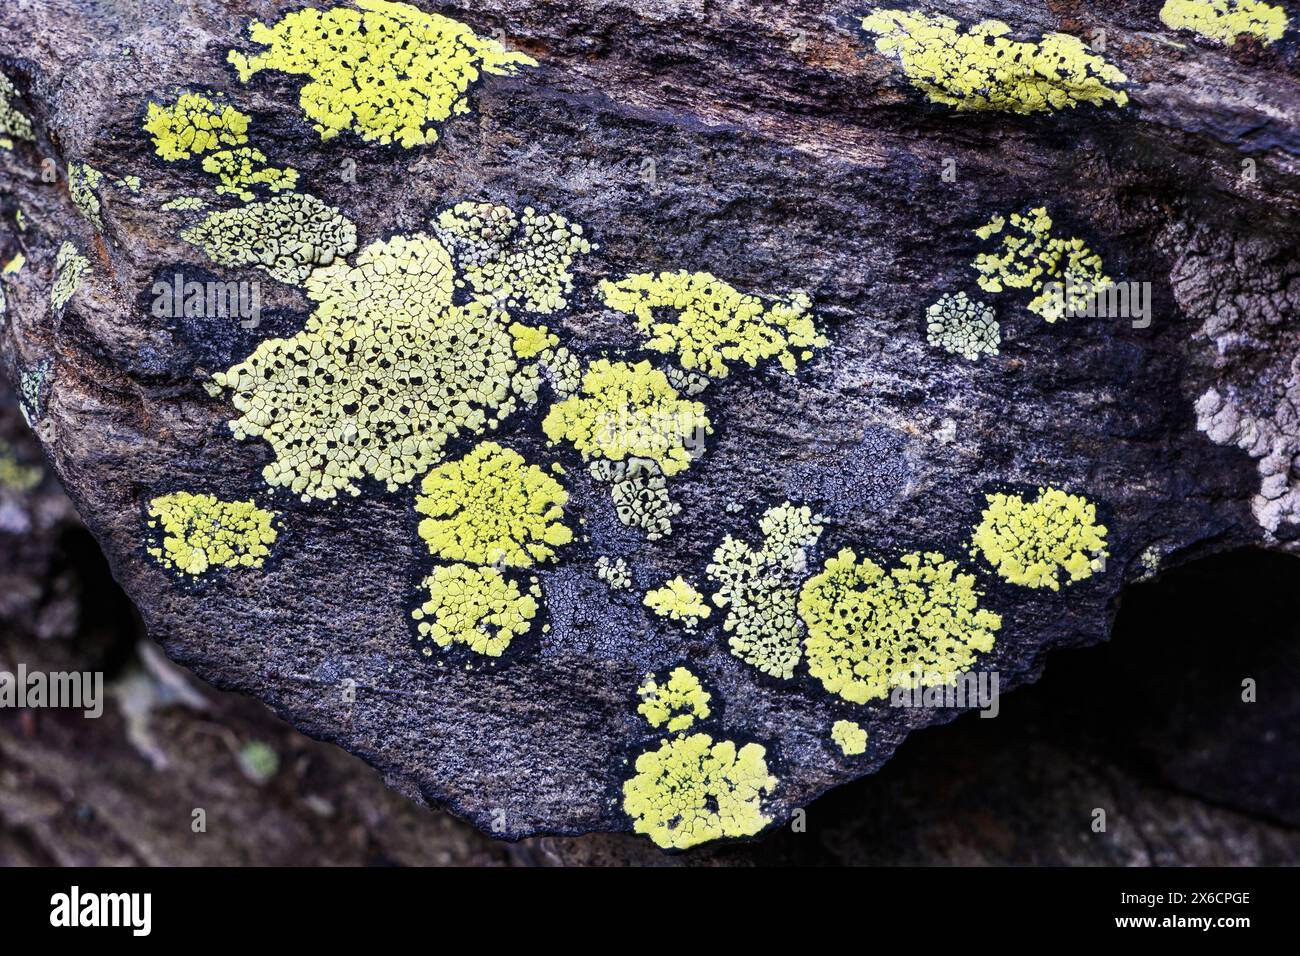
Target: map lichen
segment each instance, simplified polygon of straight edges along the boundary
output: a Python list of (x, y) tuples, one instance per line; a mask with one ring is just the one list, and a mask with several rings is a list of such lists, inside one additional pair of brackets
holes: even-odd
[(470, 85), (484, 73), (512, 75), (522, 66), (536, 66), (536, 62), (522, 53), (510, 51), (494, 40), (480, 37), (462, 23), (403, 3), (386, 0), (356, 0), (357, 9), (335, 7), (324, 10), (306, 8), (288, 13), (272, 25), (254, 21), (248, 30), (251, 41), (267, 48), (251, 56), (232, 50), (227, 57), (245, 84), (259, 71), (270, 70), (311, 77), (301, 90), (299, 105), (323, 139), (329, 139), (350, 128), (367, 141), (398, 144), (408, 148), (437, 141), (436, 124), (469, 110), (465, 95)]
[(538, 610), (540, 591), (534, 581), (525, 591), (495, 568), (454, 564), (436, 567), (424, 583), (429, 598), (411, 614), (418, 623), (416, 641), (423, 645), (420, 652), (431, 657), (434, 649), (425, 642), (444, 649), (457, 645), (489, 657), (501, 657), (514, 638), (528, 633)]
[(253, 501), (223, 501), (210, 494), (195, 494), (181, 491), (153, 498), (148, 505), (148, 529), (159, 541), (147, 548), (149, 554), (164, 566), (189, 576), (199, 576), (212, 568), (261, 567), (277, 537), (273, 512), (257, 507)]
[(18, 93), (12, 82), (4, 75), (0, 73), (0, 148), (12, 148), (13, 140), (35, 141), (35, 133), (30, 119), (18, 109), (15, 103)]
[(868, 734), (859, 724), (853, 721), (841, 719), (834, 722), (831, 734), (832, 739), (845, 756), (857, 756), (865, 753), (867, 748)]
[(961, 291), (944, 295), (927, 309), (927, 341), (932, 345), (974, 361), (982, 355), (997, 355), (1001, 341), (1000, 328), (994, 316), (994, 310), (984, 303), (970, 299)]
[(711, 610), (698, 590), (683, 578), (679, 576), (666, 582), (660, 587), (650, 591), (645, 595), (643, 603), (657, 615), (682, 624), (685, 630), (692, 633), (702, 620), (706, 619), (711, 615)]
[(90, 271), (90, 264), (88, 259), (80, 254), (72, 241), (63, 241), (56, 254), (55, 277), (50, 296), (51, 307), (56, 314), (60, 314), (79, 288), (85, 277)]
[(1081, 496), (1069, 494), (1057, 488), (1040, 488), (1037, 499), (1027, 502), (1021, 496), (998, 493), (986, 496), (988, 504), (972, 537), (973, 555), (982, 555), (1005, 581), (1026, 587), (1059, 590), (1063, 572), (1069, 584), (1084, 579), (1105, 568), (1107, 527), (1097, 523), (1096, 507)]
[(687, 668), (679, 666), (673, 669), (665, 680), (657, 680), (653, 674), (648, 675), (637, 691), (641, 701), (636, 711), (655, 729), (663, 728), (670, 733), (679, 733), (690, 729), (696, 722), (708, 719), (711, 712), (709, 705), (711, 696), (702, 686), (698, 678)]
[(1281, 40), (1290, 22), (1285, 8), (1256, 0), (1166, 0), (1160, 12), (1160, 19), (1168, 28), (1190, 30), (1206, 38), (1230, 45), (1241, 35), (1249, 36), (1267, 45)]

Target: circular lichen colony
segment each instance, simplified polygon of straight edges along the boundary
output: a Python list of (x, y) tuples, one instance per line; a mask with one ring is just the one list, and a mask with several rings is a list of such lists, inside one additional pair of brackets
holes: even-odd
[(1064, 575), (1067, 584), (1084, 579), (1105, 568), (1107, 528), (1097, 523), (1096, 507), (1084, 498), (1049, 487), (1040, 490), (1037, 499), (1027, 502), (1018, 495), (994, 494), (986, 496), (988, 504), (972, 536), (973, 554), (982, 555), (1005, 581), (1026, 587), (1059, 590)]
[(391, 491), (409, 483), (441, 459), (445, 443), (461, 433), (477, 434), (494, 427), (521, 403), (536, 400), (536, 371), (521, 370), (506, 316), (480, 300), (463, 306), (451, 305), (451, 269), (446, 251), (431, 237), (416, 235), (373, 244), (357, 256), (355, 267), (341, 264), (314, 272), (306, 289), (319, 304), (301, 333), (291, 338), (264, 341), (247, 360), (213, 377), (218, 385), (233, 390), (233, 403), (241, 415), (230, 424), (236, 437), (262, 437), (271, 444), (277, 459), (263, 470), (267, 483), (288, 488), (305, 498), (333, 499), (340, 492), (360, 494), (359, 480), (369, 475)]
[(710, 715), (709, 703), (711, 696), (702, 686), (698, 678), (686, 667), (675, 667), (666, 680), (659, 680), (649, 674), (637, 692), (642, 700), (636, 711), (653, 727), (665, 729), (668, 733), (678, 733), (688, 730), (699, 720), (706, 720)]
[(844, 756), (857, 756), (866, 752), (868, 739), (868, 733), (856, 722), (842, 719), (835, 721), (832, 728), (831, 737)]
[(711, 610), (697, 589), (683, 578), (678, 576), (646, 594), (642, 602), (657, 615), (681, 624), (689, 632), (695, 631), (699, 623), (710, 616)]
[(959, 573), (956, 564), (937, 553), (903, 555), (900, 566), (887, 571), (866, 557), (859, 562), (851, 549), (844, 549), (826, 563), (823, 571), (806, 582), (799, 596), (799, 612), (807, 628), (805, 649), (809, 670), (829, 692), (856, 704), (885, 697), (892, 688), (947, 684), (974, 663), (977, 653), (991, 651), (1002, 618), (980, 606), (973, 575)]
[(199, 576), (214, 567), (261, 567), (277, 537), (273, 523), (274, 513), (257, 507), (252, 500), (230, 502), (219, 500), (213, 495), (176, 492), (151, 499), (148, 509), (148, 529), (162, 540), (148, 548), (148, 553), (165, 566), (186, 575)]
[(517, 452), (486, 440), (463, 458), (436, 467), (424, 477), (416, 504), (417, 513), (427, 516), (419, 525), (419, 534), (436, 557), (447, 560), (523, 568), (554, 557), (554, 548), (571, 542), (573, 533), (563, 522), (563, 508), (569, 497), (560, 483), (536, 465), (528, 464)]
[(455, 564), (437, 567), (423, 583), (430, 596), (411, 614), (417, 622), (417, 643), (426, 657), (434, 653), (429, 643), (444, 649), (457, 645), (489, 657), (500, 657), (514, 638), (527, 633), (538, 610), (540, 593), (535, 583), (525, 590), (494, 568)]
[(985, 354), (998, 355), (1001, 334), (992, 307), (967, 297), (963, 291), (953, 294), (945, 294), (927, 309), (927, 339), (930, 344), (973, 361)]
[(751, 742), (739, 748), (730, 740), (716, 742), (706, 733), (697, 733), (664, 741), (658, 749), (641, 754), (635, 762), (636, 774), (623, 785), (623, 809), (632, 818), (634, 831), (647, 835), (662, 848), (683, 849), (720, 838), (753, 836), (772, 821), (762, 811), (762, 797), (774, 789), (778, 780), (768, 772), (765, 747)]

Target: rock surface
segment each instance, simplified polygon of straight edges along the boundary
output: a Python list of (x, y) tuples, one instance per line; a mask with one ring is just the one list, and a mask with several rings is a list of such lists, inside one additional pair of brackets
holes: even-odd
[[(726, 535), (757, 543), (763, 510), (793, 500), (827, 518), (811, 570), (845, 546), (890, 567), (910, 552), (941, 551), (968, 571), (1003, 624), (977, 669), (997, 671), (1004, 692), (1038, 678), (1051, 651), (1105, 640), (1123, 588), (1156, 568), (1241, 545), (1295, 548), (1299, 272), (1294, 239), (1300, 192), (1295, 43), (1215, 45), (1163, 27), (1156, 4), (944, 5), (963, 24), (996, 14), (1024, 36), (1105, 31), (1105, 57), (1125, 72), (1128, 104), (1029, 115), (955, 110), (927, 101), (857, 23), (862, 11), (818, 2), (758, 8), (738, 3), (538, 6), (507, 2), (444, 12), (541, 64), (512, 77), (486, 75), (469, 91), (470, 112), (437, 124), (438, 142), (410, 149), (367, 142), (351, 131), (323, 141), (297, 107), (303, 78), (269, 71), (241, 84), (225, 52), (251, 51), (249, 18), (274, 23), (292, 3), (142, 2), (119, 8), (67, 1), (8, 4), (0, 14), (0, 63), (36, 136), (0, 153), (0, 267), (22, 252), (27, 266), (4, 276), (7, 317), (0, 344), (47, 454), (118, 578), (169, 655), (217, 686), (252, 693), (306, 734), (334, 742), (373, 764), (405, 795), (447, 807), (500, 837), (630, 829), (621, 794), (636, 756), (660, 740), (635, 712), (644, 675), (686, 664), (712, 692), (711, 735), (763, 745), (775, 782), (761, 809), (776, 824), (829, 788), (881, 768), (909, 733), (953, 712), (845, 702), (801, 667), (791, 681), (767, 677), (730, 654), (719, 608), (693, 633), (648, 611), (640, 597), (679, 574), (708, 592), (707, 563)], [(543, 319), (585, 363), (602, 357), (663, 360), (597, 292), (599, 279), (665, 270), (707, 271), (746, 291), (809, 296), (826, 342), (791, 377), (774, 363), (738, 368), (700, 394), (714, 426), (701, 456), (667, 482), (680, 511), (661, 540), (619, 524), (607, 488), (589, 477), (573, 447), (549, 444), (538, 424), (557, 397), (543, 384), (539, 408), (519, 410), (494, 436), (536, 463), (563, 462), (575, 539), (538, 570), (544, 619), (497, 664), (461, 654), (428, 661), (415, 650), (410, 615), (433, 563), (416, 529), (416, 482), (393, 490), (367, 478), (360, 496), (307, 503), (262, 481), (272, 448), (232, 436), (230, 396), (209, 393), (210, 376), (242, 362), (262, 341), (299, 332), (313, 306), (301, 289), (254, 269), (218, 266), (179, 234), (204, 214), (161, 208), (183, 195), (234, 208), (197, 166), (162, 161), (142, 126), (147, 106), (191, 89), (218, 92), (250, 117), (258, 147), (356, 225), (359, 246), (420, 231), (461, 200), (534, 207), (577, 223), (598, 248), (576, 259), (568, 307)], [(977, 288), (971, 260), (991, 247), (972, 232), (995, 216), (1046, 206), (1062, 236), (1081, 236), (1118, 281), (1150, 284), (1150, 325), (1120, 317), (1043, 320), (1013, 291), (991, 296)], [(1105, 567), (1057, 591), (1014, 586), (969, 549), (988, 494), (1047, 485), (1087, 497), (1108, 529)], [(183, 580), (148, 554), (147, 502), (180, 490), (275, 509), (280, 533), (267, 564)], [(262, 321), (153, 315), (153, 288), (175, 276), (261, 283)], [(997, 305), (999, 353), (971, 360), (928, 343), (926, 308), (959, 289)], [(62, 309), (50, 306), (59, 249), (70, 240), (88, 270)], [(847, 716), (868, 729), (868, 753), (848, 759), (830, 741), (831, 724)], [(635, 586), (612, 592), (594, 571), (599, 556), (624, 558)], [(102, 177), (86, 203), (84, 164)]]

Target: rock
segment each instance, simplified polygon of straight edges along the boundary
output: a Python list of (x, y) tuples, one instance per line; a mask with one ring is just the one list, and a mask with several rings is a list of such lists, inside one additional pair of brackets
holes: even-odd
[[(927, 71), (912, 15), (872, 14), (866, 30), (847, 8), (576, 4), (562, 14), (497, 2), (453, 22), (375, 0), (332, 8), (346, 39), (382, 18), (435, 30), (377, 112), (330, 54), (306, 63), (281, 39), (316, 27), (290, 3), (145, 2), (124, 14), (90, 3), (0, 12), (9, 149), (0, 153), (0, 258), (7, 308), (0, 348), (57, 475), (166, 654), (214, 685), (253, 694), (299, 729), (363, 757), (403, 794), (451, 809), (497, 837), (636, 829), (673, 848), (776, 826), (830, 787), (878, 771), (913, 730), (953, 718), (950, 708), (895, 706), (896, 671), (997, 673), (1003, 692), (1036, 680), (1053, 650), (1104, 641), (1126, 585), (1191, 558), (1243, 545), (1295, 551), (1297, 211), (1300, 207), (1295, 50), (1266, 36), (1223, 43), (1164, 25), (1154, 13), (1006, 6), (1010, 38), (959, 2), (942, 23), (989, 94), (976, 104)], [(683, 667), (709, 696), (690, 727), (647, 725), (637, 689)], [(1000, 54), (1065, 62), (1069, 87), (987, 82)], [(671, 765), (691, 777), (695, 822), (679, 821), (656, 773)], [(617, 511), (600, 462), (642, 459), (623, 495)], [(841, 718), (867, 729), (867, 753), (845, 757), (830, 737)], [(600, 558), (625, 561), (633, 586), (612, 591), (596, 572)], [(893, 633), (893, 660), (864, 650), (859, 636)], [(960, 292), (979, 306), (940, 310), (933, 345), (930, 306)], [(658, 614), (643, 599), (679, 577), (684, 584)], [(959, 325), (994, 308), (998, 331)], [(743, 629), (759, 637), (734, 654), (728, 639)], [(743, 582), (719, 605), (720, 579)]]

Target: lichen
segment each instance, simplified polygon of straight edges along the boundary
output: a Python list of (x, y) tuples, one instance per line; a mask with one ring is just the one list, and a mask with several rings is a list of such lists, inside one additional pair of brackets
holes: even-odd
[(930, 101), (963, 110), (1000, 110), (1025, 114), (1071, 108), (1083, 103), (1125, 105), (1129, 97), (1118, 85), (1127, 81), (1124, 74), (1073, 36), (1055, 32), (1045, 33), (1037, 43), (1010, 39), (1011, 27), (998, 20), (985, 20), (963, 31), (957, 19), (915, 11), (877, 9), (862, 20), (863, 29), (876, 36), (875, 47), (878, 52), (897, 59), (913, 85), (925, 93)]
[(333, 263), (336, 258), (347, 255), (356, 248), (356, 230), (354, 224), (337, 209), (308, 194), (288, 193), (269, 200), (211, 213), (196, 225), (180, 234), (183, 240), (202, 249), (210, 259), (221, 265), (234, 267), (249, 266), (259, 267), (280, 281), (296, 285), (302, 284), (313, 269)]
[(664, 475), (658, 464), (647, 459), (632, 458), (626, 461), (615, 462), (602, 458), (591, 462), (588, 471), (598, 481), (610, 484), (610, 493), (618, 519), (623, 525), (643, 531), (648, 540), (658, 540), (672, 534), (672, 520), (681, 510), (680, 506), (671, 500)]
[(632, 575), (626, 561), (620, 557), (612, 559), (603, 555), (597, 558), (595, 567), (597, 578), (602, 581), (612, 590), (626, 590), (630, 588), (633, 582)]
[(168, 162), (184, 160), (207, 153), (246, 145), (249, 117), (228, 103), (217, 102), (201, 93), (182, 93), (172, 104), (148, 103), (143, 127), (151, 135), (157, 155)]
[[(811, 302), (802, 292), (787, 299), (765, 302), (760, 297), (741, 292), (708, 272), (636, 273), (616, 282), (603, 280), (598, 288), (607, 306), (634, 317), (636, 326), (651, 350), (675, 354), (682, 367), (722, 379), (728, 375), (728, 363), (743, 362), (753, 369), (760, 361), (775, 358), (787, 372), (794, 373), (799, 361), (811, 358), (812, 349), (824, 346), (827, 340), (819, 334), (810, 311)], [(671, 320), (661, 316), (666, 308), (678, 313)]]
[(866, 752), (868, 736), (867, 732), (857, 722), (842, 719), (834, 722), (831, 734), (832, 739), (845, 756), (857, 756)]
[(19, 402), (20, 410), (27, 424), (32, 427), (43, 417), (45, 409), (45, 399), (52, 363), (49, 358), (34, 361), (29, 367), (21, 369), (19, 373)]
[(426, 656), (433, 656), (432, 644), (444, 649), (457, 645), (489, 657), (500, 657), (515, 638), (528, 633), (539, 608), (540, 590), (534, 581), (525, 591), (495, 568), (454, 564), (436, 567), (424, 583), (429, 595), (427, 600), (411, 613), (418, 624), (416, 641), (423, 645), (420, 651)]
[(16, 274), (20, 273), (26, 264), (26, 256), (20, 252), (14, 255), (4, 266), (0, 273), (7, 275)]
[(1051, 236), (1053, 221), (1043, 206), (1010, 215), (1010, 230), (1006, 229), (1007, 219), (999, 214), (974, 232), (983, 241), (1001, 234), (1000, 251), (978, 254), (972, 264), (978, 275), (978, 285), (987, 292), (997, 293), (1009, 289), (1028, 289), (1036, 294), (1027, 307), (1051, 323), (1069, 313), (1085, 309), (1090, 298), (1110, 285), (1112, 280), (1104, 274), (1101, 258), (1078, 237), (1063, 239)]
[(434, 232), (452, 253), (458, 268), (457, 284), (496, 301), (502, 308), (547, 314), (565, 309), (573, 284), (570, 269), (575, 257), (596, 248), (583, 237), (583, 228), (559, 215), (539, 213), (531, 207), (525, 207), (521, 216), (506, 206), (483, 202), (464, 202), (440, 213)]
[(973, 555), (982, 555), (1005, 581), (1026, 587), (1059, 590), (1063, 571), (1069, 583), (1085, 579), (1105, 568), (1107, 528), (1097, 523), (1096, 507), (1081, 496), (1069, 494), (1056, 488), (1039, 488), (1039, 497), (1027, 503), (1020, 495), (987, 494), (988, 505), (972, 535)]
[(26, 464), (20, 460), (16, 451), (7, 441), (0, 439), (0, 491), (23, 494), (32, 490), (40, 484), (44, 476), (44, 470), (38, 465)]
[(702, 403), (681, 399), (664, 374), (645, 361), (633, 364), (602, 359), (593, 362), (584, 374), (580, 393), (553, 405), (543, 422), (543, 429), (550, 442), (566, 441), (587, 459), (602, 457), (615, 462), (634, 457), (654, 461), (667, 477), (688, 469), (691, 461), (691, 446), (700, 436), (713, 432)]
[(261, 567), (277, 537), (274, 521), (275, 513), (257, 507), (252, 500), (227, 502), (208, 494), (196, 494), (181, 491), (153, 498), (148, 505), (148, 527), (151, 534), (162, 539), (147, 548), (149, 554), (164, 566), (189, 576), (199, 576), (213, 568)]
[(661, 848), (683, 849), (720, 838), (753, 836), (772, 821), (762, 811), (762, 798), (776, 787), (777, 779), (768, 772), (765, 747), (752, 742), (739, 747), (731, 740), (714, 741), (709, 734), (698, 733), (662, 741), (658, 749), (642, 753), (635, 762), (635, 775), (623, 784), (623, 809), (632, 818), (634, 832), (648, 835)]
[(223, 150), (204, 157), (202, 167), (204, 171), (217, 177), (219, 181), (215, 191), (219, 194), (232, 194), (244, 201), (254, 200), (256, 194), (251, 189), (255, 186), (264, 186), (272, 192), (280, 192), (294, 188), (298, 180), (298, 172), (292, 168), (278, 168), (269, 166), (266, 156), (258, 149), (251, 147), (242, 147), (234, 150)]
[(809, 509), (786, 502), (766, 511), (759, 523), (765, 542), (757, 549), (728, 535), (715, 551), (706, 573), (718, 587), (711, 601), (727, 611), (723, 624), (732, 654), (773, 678), (790, 679), (801, 659), (804, 628), (797, 612), (799, 581), (808, 568), (807, 553), (821, 537), (823, 518)]
[(103, 228), (100, 200), (96, 192), (103, 180), (103, 174), (87, 164), (78, 162), (70, 164), (68, 168), (68, 186), (71, 199), (84, 218), (99, 230)]
[(1000, 328), (994, 316), (994, 310), (984, 303), (969, 299), (963, 291), (952, 294), (945, 294), (927, 309), (927, 341), (932, 345), (974, 361), (984, 354), (998, 355), (1000, 340)]
[(480, 434), (494, 428), (524, 402), (536, 401), (537, 372), (520, 366), (506, 316), (481, 300), (453, 306), (450, 262), (446, 251), (432, 237), (418, 235), (374, 243), (358, 254), (353, 267), (342, 263), (314, 271), (305, 288), (318, 305), (301, 332), (290, 338), (264, 341), (246, 360), (213, 378), (217, 385), (234, 391), (232, 402), (241, 415), (230, 423), (236, 438), (259, 437), (269, 442), (277, 457), (262, 472), (269, 485), (286, 487), (305, 498), (333, 499), (341, 491), (360, 494), (359, 480), (368, 475), (392, 491), (407, 484), (442, 460), (445, 444), (456, 436)]
[(76, 246), (70, 241), (64, 241), (56, 253), (55, 278), (51, 291), (50, 300), (52, 308), (56, 314), (61, 313), (69, 301), (79, 288), (83, 280), (90, 270), (89, 260), (78, 253)]
[(956, 563), (935, 552), (904, 554), (899, 566), (887, 571), (868, 558), (859, 561), (852, 549), (843, 549), (803, 586), (799, 598), (799, 613), (807, 628), (805, 651), (809, 671), (831, 693), (858, 704), (885, 697), (893, 687), (946, 684), (974, 663), (977, 653), (991, 650), (1002, 618), (981, 607), (973, 575), (960, 573)]
[(164, 211), (200, 211), (208, 206), (208, 202), (200, 196), (182, 196), (169, 200), (159, 207)]
[(12, 82), (4, 75), (0, 73), (0, 147), (12, 149), (12, 140), (35, 141), (35, 134), (33, 126), (29, 118), (19, 110), (15, 103), (18, 93)]
[(1232, 44), (1238, 36), (1248, 36), (1268, 45), (1281, 39), (1290, 23), (1285, 8), (1256, 0), (1166, 0), (1160, 12), (1160, 20), (1171, 29), (1187, 29), (1204, 37), (1226, 44)]
[(492, 441), (483, 441), (464, 457), (433, 468), (423, 479), (415, 508), (424, 517), (418, 531), (433, 555), (444, 560), (525, 568), (554, 557), (555, 548), (571, 542), (573, 533), (563, 522), (568, 495), (561, 484), (540, 467), (527, 463), (521, 455)]
[(383, 0), (357, 0), (358, 10), (342, 7), (320, 10), (308, 8), (288, 13), (272, 25), (255, 22), (248, 28), (251, 41), (267, 48), (251, 56), (232, 50), (228, 57), (244, 83), (264, 69), (311, 77), (300, 92), (299, 105), (324, 140), (350, 128), (367, 141), (398, 144), (408, 148), (437, 141), (436, 124), (470, 109), (465, 97), (468, 87), (484, 73), (512, 75), (522, 66), (536, 66), (535, 60), (475, 34), (465, 24), (408, 4)]
[(665, 681), (657, 680), (653, 674), (648, 674), (637, 692), (642, 700), (636, 711), (654, 728), (663, 728), (670, 733), (679, 733), (688, 730), (698, 721), (706, 720), (711, 714), (709, 703), (711, 696), (702, 686), (698, 678), (687, 668), (679, 666), (673, 669)]
[(702, 621), (710, 616), (711, 610), (698, 590), (679, 575), (658, 588), (647, 592), (642, 602), (657, 615), (682, 624), (685, 630), (694, 631)]

